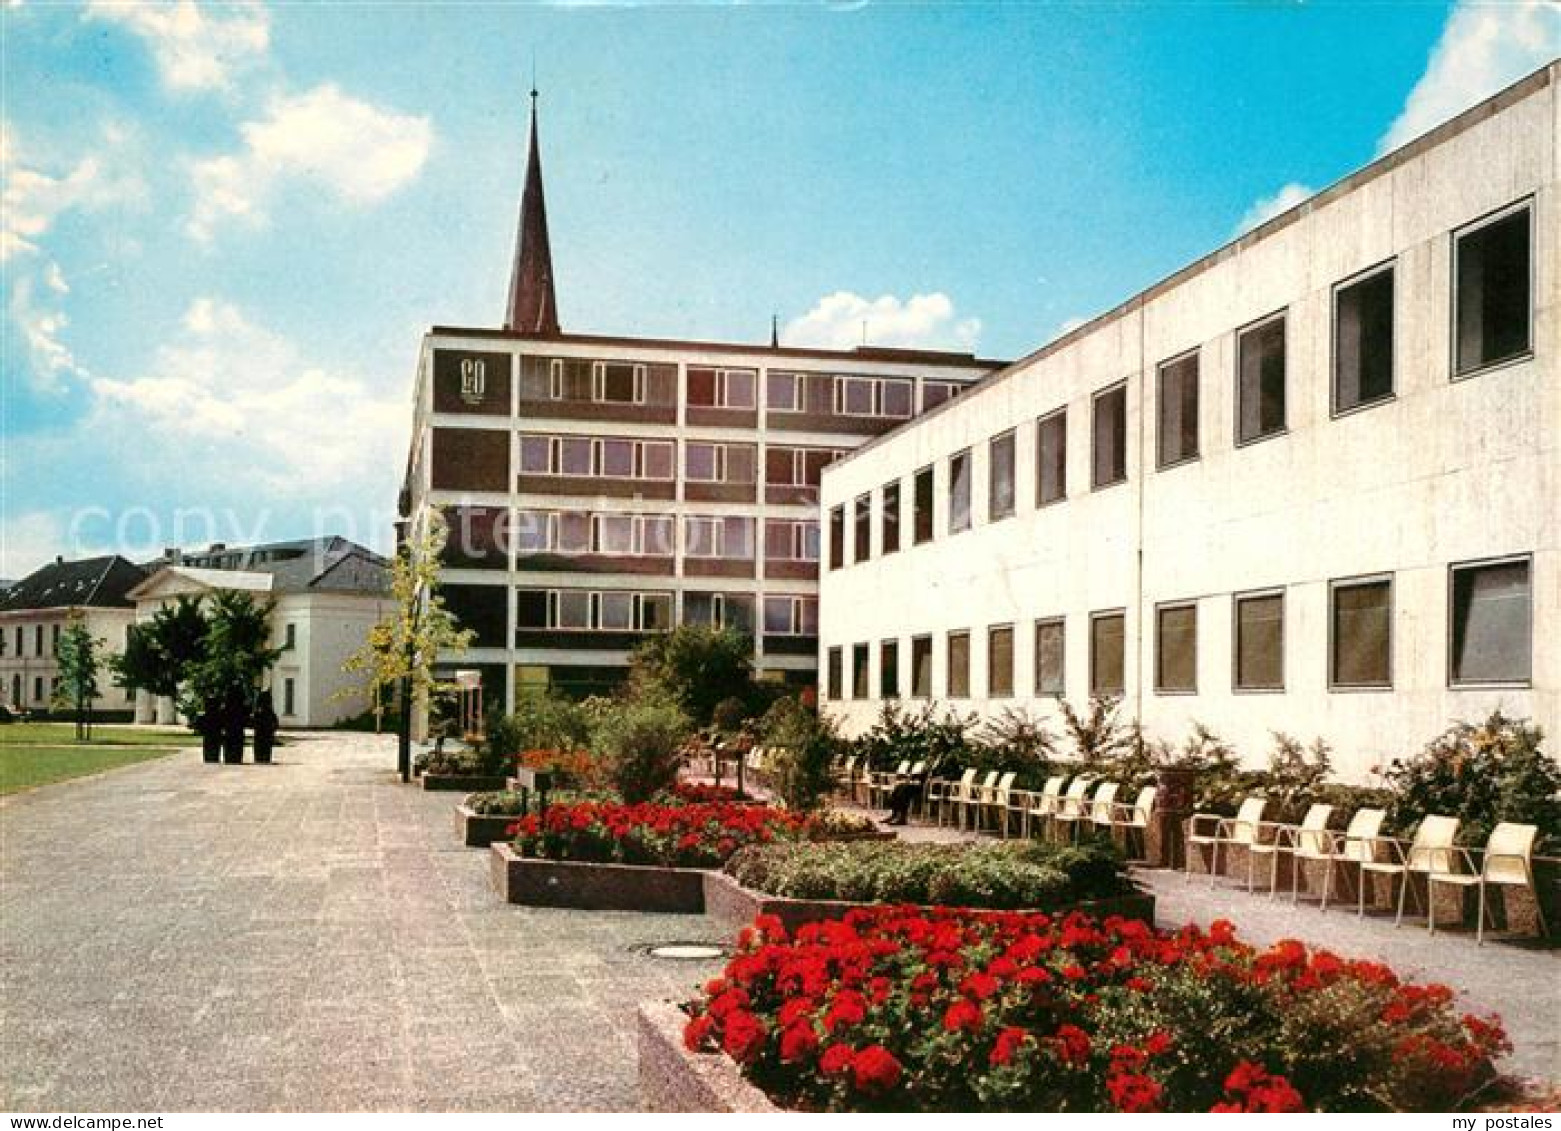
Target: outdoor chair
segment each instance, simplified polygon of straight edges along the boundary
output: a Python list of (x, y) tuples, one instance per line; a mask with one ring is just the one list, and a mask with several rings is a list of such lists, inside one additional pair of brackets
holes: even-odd
[(992, 814), (994, 827), (1006, 838), (1007, 811), (1010, 801), (1013, 783), (1017, 776), (1017, 772), (1007, 771), (1001, 775), (996, 785), (982, 796), (978, 816), (978, 827), (984, 826), (984, 815)]
[[(1534, 895), (1539, 938), (1548, 937), (1541, 902), (1532, 870), (1533, 847), (1539, 830), (1534, 825), (1503, 822), (1496, 825), (1489, 836), (1480, 865), (1476, 867), (1471, 850), (1456, 847), (1457, 858), (1468, 870), (1455, 873), (1434, 870), (1428, 873), (1428, 927), (1432, 934), (1436, 928), (1434, 886), (1439, 883), (1462, 888), (1475, 887), (1478, 892), (1476, 943), (1482, 946), (1487, 907), (1487, 887), (1492, 884), (1527, 888)], [(1492, 912), (1492, 927), (1496, 923)]]
[(837, 792), (842, 791), (849, 793), (854, 785), (855, 767), (858, 759), (853, 755), (846, 758), (841, 768), (836, 771), (834, 781)]
[[(1059, 811), (1053, 816), (1053, 824), (1067, 827), (1070, 841), (1076, 841), (1082, 825), (1093, 818), (1093, 800), (1088, 793), (1090, 785), (1095, 784), (1092, 779), (1082, 779), (1071, 785)], [(1109, 786), (1114, 797), (1116, 783), (1102, 782), (1097, 787), (1097, 794)]]
[(869, 781), (869, 805), (873, 808), (885, 808), (886, 801), (895, 784), (908, 773), (910, 766), (909, 760), (902, 760), (894, 771), (882, 771), (873, 773)]
[(1055, 807), (1047, 816), (1046, 831), (1049, 839), (1060, 825), (1074, 821), (1084, 812), (1085, 796), (1095, 780), (1087, 776), (1080, 776), (1072, 781), (1065, 792), (1058, 798)]
[(1034, 790), (1010, 789), (1002, 817), (1004, 838), (1008, 836), (1014, 827), (1016, 816), (1021, 836), (1028, 836), (1029, 813), (1033, 807), (1039, 803), (1040, 794)]
[[(1256, 870), (1259, 857), (1269, 857), (1269, 898), (1274, 898), (1277, 888), (1280, 855), (1288, 853), (1293, 856), (1297, 846), (1303, 843), (1314, 850), (1328, 842), (1330, 835), (1327, 828), (1334, 806), (1326, 804), (1313, 804), (1308, 808), (1299, 825), (1270, 822), (1260, 822), (1258, 834), (1249, 846), (1247, 885), (1249, 894), (1254, 891)], [(1292, 869), (1300, 865), (1298, 859), (1292, 859)], [(1264, 829), (1272, 831), (1268, 839), (1264, 837)]]
[(1147, 833), (1158, 791), (1155, 785), (1141, 787), (1136, 798), (1131, 804), (1117, 803), (1112, 807), (1110, 828), (1123, 828), (1127, 854), (1131, 857), (1134, 837), (1137, 836), (1142, 856), (1147, 855)]
[(1304, 861), (1315, 860), (1325, 863), (1321, 908), (1325, 913), (1328, 907), (1334, 873), (1339, 865), (1353, 865), (1358, 868), (1362, 863), (1375, 857), (1375, 848), (1386, 813), (1382, 809), (1363, 808), (1356, 811), (1344, 832), (1298, 838), (1291, 850), (1293, 859), (1291, 896), (1293, 904), (1298, 902), (1301, 866)]
[(946, 781), (938, 800), (937, 822), (941, 827), (950, 813), (957, 813), (957, 808), (966, 794), (973, 789), (977, 770), (973, 767), (967, 767), (958, 780)]
[(1226, 818), (1212, 813), (1195, 813), (1188, 820), (1186, 838), (1186, 864), (1185, 879), (1191, 881), (1194, 849), (1208, 847), (1211, 853), (1209, 867), (1209, 886), (1213, 887), (1219, 871), (1220, 848), (1225, 848), (1227, 861), (1230, 847), (1250, 847), (1256, 839), (1267, 803), (1264, 797), (1249, 797), (1244, 799), (1235, 818)]
[(1093, 825), (1095, 832), (1109, 834), (1117, 804), (1116, 798), (1120, 790), (1120, 784), (1116, 782), (1106, 782), (1097, 789), (1089, 809), (1089, 823)]
[(1381, 860), (1375, 858), (1361, 861), (1362, 875), (1358, 893), (1358, 916), (1363, 917), (1365, 909), (1365, 877), (1368, 873), (1388, 876), (1390, 885), (1396, 880), (1399, 887), (1394, 925), (1401, 926), (1406, 899), (1415, 874), (1428, 875), (1433, 872), (1452, 873), (1456, 850), (1453, 846), (1459, 824), (1459, 818), (1435, 815), (1424, 816), (1407, 851), (1401, 838), (1374, 837), (1374, 845), (1385, 844), (1389, 847), (1389, 859)]
[(967, 786), (963, 795), (955, 801), (959, 808), (959, 826), (962, 830), (967, 828), (978, 827), (981, 811), (981, 806), (994, 789), (1000, 772), (992, 769), (985, 776), (979, 784), (972, 783)]
[(941, 825), (944, 808), (950, 800), (954, 791), (960, 788), (963, 782), (974, 777), (976, 771), (972, 768), (964, 770), (964, 776), (960, 778), (935, 777), (929, 780), (925, 794), (925, 812), (936, 814), (937, 823)]
[(1024, 813), (1023, 834), (1027, 839), (1031, 836), (1031, 821), (1038, 818), (1044, 830), (1051, 819), (1060, 808), (1062, 797), (1062, 789), (1066, 779), (1065, 775), (1055, 775), (1047, 779), (1040, 793), (1032, 795), (1035, 803)]

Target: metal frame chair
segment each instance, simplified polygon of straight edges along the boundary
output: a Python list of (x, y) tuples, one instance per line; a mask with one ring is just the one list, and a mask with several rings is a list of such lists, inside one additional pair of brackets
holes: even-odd
[(908, 773), (910, 766), (910, 761), (906, 759), (899, 762), (896, 770), (874, 772), (869, 779), (868, 794), (869, 807), (876, 808), (884, 807), (882, 801), (892, 790), (894, 785)]
[(1143, 856), (1147, 856), (1146, 837), (1158, 792), (1157, 785), (1142, 786), (1132, 803), (1117, 803), (1113, 806), (1110, 823), (1110, 829), (1123, 828), (1126, 853), (1132, 859), (1132, 840), (1135, 832), (1139, 835), (1143, 851)]
[(959, 811), (959, 827), (963, 830), (971, 827), (969, 820), (973, 814), (978, 825), (984, 800), (995, 787), (999, 774), (998, 770), (989, 770), (979, 784), (973, 781), (967, 785), (962, 795), (954, 799)]
[[(1249, 854), (1247, 884), (1249, 893), (1254, 892), (1257, 861), (1260, 856), (1268, 856), (1270, 860), (1270, 879), (1269, 898), (1273, 899), (1277, 892), (1279, 856), (1295, 849), (1303, 840), (1312, 848), (1329, 840), (1328, 826), (1334, 807), (1329, 804), (1311, 804), (1298, 825), (1274, 822), (1260, 822), (1258, 834), (1248, 847)], [(1266, 841), (1261, 837), (1264, 829), (1272, 829), (1272, 839)]]
[[(1454, 842), (1460, 822), (1458, 818), (1436, 815), (1428, 815), (1422, 819), (1406, 852), (1402, 839), (1387, 837), (1373, 837), (1373, 847), (1386, 843), (1397, 859), (1361, 861), (1362, 881), (1358, 886), (1358, 916), (1363, 918), (1365, 907), (1365, 873), (1387, 875), (1391, 886), (1394, 876), (1400, 880), (1394, 926), (1401, 926), (1407, 896), (1415, 873), (1428, 874), (1432, 872), (1451, 873), (1455, 851)], [(1428, 886), (1427, 911), (1429, 916), (1430, 893)]]
[(1053, 826), (1061, 825), (1069, 827), (1069, 840), (1076, 842), (1079, 830), (1083, 823), (1092, 820), (1094, 800), (1089, 791), (1093, 784), (1097, 794), (1110, 785), (1114, 795), (1116, 783), (1100, 781), (1093, 779), (1081, 779), (1071, 785), (1058, 812), (1052, 818)]
[(939, 779), (943, 787), (935, 796), (929, 791), (928, 804), (937, 803), (937, 825), (942, 826), (945, 822), (945, 815), (973, 784), (978, 770), (974, 767), (967, 767), (958, 779)]
[(1018, 774), (1014, 771), (1005, 771), (1000, 776), (996, 785), (984, 793), (980, 800), (977, 818), (978, 829), (984, 826), (985, 822), (984, 818), (988, 813), (992, 814), (994, 827), (1006, 839), (1006, 818), (1014, 781)]
[(1494, 827), (1483, 851), (1480, 865), (1476, 868), (1472, 851), (1461, 847), (1454, 849), (1469, 871), (1456, 873), (1432, 871), (1428, 873), (1428, 929), (1433, 935), (1436, 927), (1434, 885), (1440, 883), (1461, 887), (1476, 887), (1478, 891), (1476, 943), (1482, 946), (1487, 906), (1487, 887), (1491, 884), (1526, 887), (1534, 895), (1540, 938), (1547, 937), (1548, 932), (1543, 915), (1542, 901), (1535, 883), (1532, 868), (1533, 847), (1538, 833), (1537, 826), (1502, 821)]
[(1116, 798), (1120, 790), (1120, 783), (1109, 780), (1098, 787), (1089, 808), (1089, 822), (1093, 824), (1097, 832), (1104, 830), (1109, 834), (1117, 805)]
[(1044, 830), (1048, 828), (1051, 817), (1059, 810), (1062, 799), (1063, 786), (1067, 779), (1066, 775), (1055, 775), (1048, 778), (1040, 792), (1031, 795), (1034, 803), (1024, 814), (1022, 829), (1025, 839), (1031, 838), (1031, 820), (1038, 817)]
[[(1248, 847), (1255, 841), (1268, 800), (1260, 796), (1248, 796), (1242, 803), (1235, 817), (1229, 818), (1209, 813), (1195, 813), (1188, 819), (1185, 840), (1185, 879), (1191, 882), (1195, 846), (1209, 846), (1211, 850), (1209, 870), (1209, 887), (1213, 887), (1219, 871), (1219, 855), (1221, 846), (1229, 847), (1234, 846)], [(1200, 824), (1212, 825), (1212, 832), (1198, 832)]]

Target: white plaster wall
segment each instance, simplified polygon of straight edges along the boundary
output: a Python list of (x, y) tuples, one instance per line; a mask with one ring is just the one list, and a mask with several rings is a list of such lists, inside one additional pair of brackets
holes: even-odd
[[(295, 648), (283, 652), (272, 675), (273, 701), (284, 727), (324, 727), (361, 713), (369, 704), (361, 692), (362, 678), (342, 672), (343, 662), (364, 645), (371, 627), (392, 607), (389, 599), (370, 595), (313, 593), (288, 595), (279, 599), (273, 618), (273, 646), (282, 647), (287, 622), (296, 624)], [(290, 716), (282, 715), (284, 679), (295, 680), (295, 712)], [(341, 691), (349, 689), (352, 693), (338, 699)]]

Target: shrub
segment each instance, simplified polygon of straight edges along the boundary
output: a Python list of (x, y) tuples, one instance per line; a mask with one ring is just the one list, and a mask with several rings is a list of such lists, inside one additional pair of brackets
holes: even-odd
[(1389, 816), (1390, 826), (1401, 835), (1410, 835), (1421, 819), (1430, 813), (1458, 817), (1460, 841), (1472, 845), (1483, 845), (1496, 823), (1506, 821), (1534, 824), (1540, 829), (1541, 853), (1561, 849), (1561, 766), (1541, 750), (1542, 731), (1525, 720), (1513, 720), (1497, 710), (1481, 724), (1456, 723), (1412, 758), (1393, 761), (1385, 775), (1395, 793)]
[(721, 1050), (737, 1061), (746, 1077), (788, 1107), (825, 1110), (1022, 1111), (1448, 1111), (1490, 1079), (1507, 1040), (1496, 1023), (1456, 1012), (1447, 987), (1405, 984), (1382, 964), (1342, 959), (1288, 940), (1262, 951), (1238, 941), (1229, 923), (1160, 932), (1139, 921), (1025, 913), (874, 907), (852, 910), (841, 920), (805, 924), (791, 940), (774, 917), (761, 916), (740, 938), (738, 953), (691, 1007), (684, 1042), (694, 1050)]
[(490, 815), (519, 816), (522, 812), (522, 794), (512, 791), (488, 791), (470, 794), (466, 801), (466, 806), (478, 815)]
[(438, 751), (431, 750), (419, 755), (415, 763), (418, 773), (437, 776), (481, 776), (490, 777), (503, 775), (506, 768), (503, 764), (494, 764), (486, 749), (481, 748), (454, 748)]
[(1067, 735), (1073, 745), (1075, 756), (1087, 768), (1093, 768), (1131, 750), (1135, 730), (1117, 719), (1123, 699), (1116, 696), (1092, 696), (1085, 711), (1081, 713), (1064, 699), (1059, 704)]
[(742, 730), (746, 717), (746, 707), (742, 699), (729, 697), (716, 704), (712, 711), (710, 719), (712, 728), (723, 737), (735, 737)]
[(632, 804), (645, 801), (674, 784), (680, 764), (680, 748), (689, 730), (689, 720), (677, 706), (641, 699), (633, 699), (604, 714), (596, 728), (593, 738), (597, 753), (603, 758), (612, 784), (626, 801)]
[(751, 664), (753, 647), (751, 638), (732, 629), (682, 625), (669, 632), (652, 635), (635, 648), (631, 660), (631, 683), (639, 698), (669, 698), (698, 726), (709, 725), (717, 705), (730, 698), (746, 703), (755, 695)]
[(874, 769), (891, 770), (901, 761), (925, 761), (929, 774), (935, 776), (960, 766), (980, 764), (982, 750), (970, 735), (979, 718), (974, 714), (961, 716), (951, 710), (941, 716), (931, 702), (914, 710), (897, 701), (884, 701), (874, 725), (854, 742), (854, 753)]
[(773, 789), (789, 808), (805, 811), (814, 810), (832, 789), (834, 764), (845, 745), (834, 722), (796, 699), (784, 698), (773, 704), (758, 726), (762, 741), (773, 750)]
[(1001, 909), (1050, 909), (1084, 900), (1104, 898), (1132, 890), (1119, 854), (1101, 844), (1065, 848), (1040, 844), (996, 843), (948, 845), (858, 841), (849, 843), (801, 843), (743, 849), (730, 860), (725, 868), (742, 885), (774, 895), (796, 898), (949, 905)]

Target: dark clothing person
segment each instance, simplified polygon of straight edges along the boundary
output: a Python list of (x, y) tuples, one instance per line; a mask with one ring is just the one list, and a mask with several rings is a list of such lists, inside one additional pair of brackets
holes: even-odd
[(924, 777), (904, 779), (894, 786), (889, 797), (889, 805), (890, 817), (883, 822), (889, 825), (902, 826), (907, 824), (910, 809), (922, 791)]

